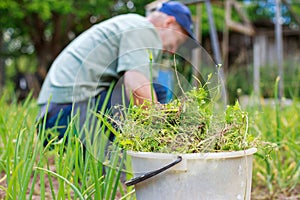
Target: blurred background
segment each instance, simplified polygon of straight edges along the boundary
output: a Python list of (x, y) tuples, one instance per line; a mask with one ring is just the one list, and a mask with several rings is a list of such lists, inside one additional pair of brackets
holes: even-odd
[[(0, 199), (69, 199), (88, 195), (87, 200), (108, 195), (104, 199), (118, 199), (114, 196), (124, 199), (129, 196), (134, 196), (134, 190), (130, 188), (124, 192), (121, 186), (117, 193), (112, 183), (118, 184), (119, 177), (115, 176), (117, 167), (110, 168), (108, 179), (102, 177), (102, 164), (88, 156), (82, 156), (79, 140), (56, 143), (54, 150), (48, 151), (49, 147), (44, 148), (42, 143), (37, 142), (36, 123), (39, 108), (36, 103), (36, 98), (50, 66), (61, 50), (77, 36), (91, 26), (118, 14), (135, 13), (146, 15), (166, 0), (36, 0), (0, 0), (0, 165)], [(233, 104), (237, 97), (242, 105), (251, 104), (252, 97), (260, 102), (245, 108), (249, 114), (249, 132), (265, 141), (275, 144), (272, 148), (260, 147), (254, 158), (252, 200), (289, 199), (300, 199), (300, 99), (300, 0), (180, 0), (192, 10), (196, 38), (207, 52), (199, 51), (200, 48), (188, 52), (193, 64), (203, 73), (203, 62), (205, 55), (214, 61), (213, 64), (221, 64), (229, 103)], [(191, 84), (193, 75), (197, 75), (188, 62), (178, 55), (178, 70)], [(279, 104), (278, 97), (290, 105)], [(72, 185), (78, 188), (77, 192), (71, 189)], [(173, 59), (172, 55), (164, 60)], [(268, 100), (274, 104), (267, 104)]]
[[(274, 86), (276, 77), (280, 75), (279, 96), (287, 98), (298, 98), (300, 94), (299, 86), (300, 74), (300, 3), (296, 0), (258, 0), (254, 1), (246, 0), (181, 0), (192, 10), (195, 31), (199, 42), (213, 58), (216, 63), (222, 63), (229, 101), (232, 103), (235, 99), (251, 95), (267, 98), (274, 98)], [(42, 83), (53, 60), (67, 44), (82, 32), (94, 24), (119, 14), (128, 13), (138, 13), (144, 16), (165, 0), (156, 1), (146, 0), (113, 0), (109, 1), (103, 0), (34, 0), (30, 1), (0, 0), (0, 89), (2, 94), (4, 90), (9, 90), (13, 96), (19, 100), (25, 99), (30, 92), (37, 98)], [(189, 77), (193, 70), (186, 70), (181, 72)], [(197, 52), (193, 55), (197, 64)]]

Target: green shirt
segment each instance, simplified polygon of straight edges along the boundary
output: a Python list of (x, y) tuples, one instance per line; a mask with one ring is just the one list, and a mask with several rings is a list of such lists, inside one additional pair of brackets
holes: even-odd
[[(136, 70), (141, 72), (148, 78), (150, 78), (149, 57), (149, 49), (153, 54), (153, 63), (157, 63), (162, 47), (161, 41), (153, 25), (145, 17), (135, 14), (127, 14), (114, 17), (110, 19), (93, 26), (75, 39), (63, 50), (53, 63), (48, 73), (41, 90), (38, 100), (39, 104), (46, 104), (51, 96), (51, 102), (58, 103), (66, 103), (82, 101), (98, 94), (105, 88), (109, 87), (113, 80), (117, 81), (121, 78), (125, 71), (132, 70)], [(153, 74), (154, 78), (158, 75), (156, 70)]]

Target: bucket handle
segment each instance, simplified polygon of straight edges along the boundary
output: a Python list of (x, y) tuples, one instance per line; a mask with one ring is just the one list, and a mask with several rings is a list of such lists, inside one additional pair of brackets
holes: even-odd
[(140, 176), (136, 177), (133, 178), (125, 182), (126, 186), (131, 186), (143, 181), (152, 177), (160, 173), (165, 171), (170, 168), (182, 161), (182, 157), (180, 156), (178, 156), (176, 160), (161, 168), (157, 169), (153, 171), (148, 172)]

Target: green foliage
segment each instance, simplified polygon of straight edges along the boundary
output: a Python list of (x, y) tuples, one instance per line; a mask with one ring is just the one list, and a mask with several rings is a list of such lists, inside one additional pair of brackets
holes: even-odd
[[(253, 184), (255, 185), (253, 193), (261, 196), (261, 198), (274, 199), (279, 199), (283, 193), (286, 197), (293, 197), (295, 193), (299, 195), (299, 188), (296, 187), (300, 185), (300, 164), (299, 160), (300, 154), (300, 131), (300, 126), (299, 122), (300, 118), (300, 111), (299, 102), (295, 98), (293, 104), (288, 106), (279, 106), (277, 112), (273, 105), (265, 105), (261, 107), (250, 107), (247, 109), (249, 112), (249, 117), (252, 119), (250, 128), (250, 132), (257, 134), (265, 141), (269, 141), (277, 144), (275, 148), (270, 149), (270, 148), (263, 149), (256, 154), (256, 158), (254, 161)], [(262, 192), (257, 188), (265, 188), (266, 192)], [(281, 134), (277, 134), (279, 130)]]
[[(100, 199), (113, 200), (125, 195), (132, 196), (132, 192), (127, 194), (131, 189), (124, 188), (120, 181), (121, 174), (125, 160), (125, 155), (121, 152), (119, 148), (111, 146), (109, 156), (105, 150), (107, 146), (107, 140), (102, 140), (94, 146), (90, 144), (83, 145), (82, 141), (77, 137), (73, 135), (76, 116), (72, 120), (64, 138), (56, 143), (54, 139), (47, 146), (43, 146), (43, 141), (45, 137), (45, 131), (44, 127), (40, 127), (40, 134), (37, 135), (37, 126), (35, 121), (38, 111), (38, 107), (35, 100), (29, 98), (24, 102), (18, 103), (8, 95), (11, 91), (0, 97), (0, 112), (1, 110), (0, 122), (0, 199)], [(49, 149), (50, 145), (53, 147), (51, 151)], [(93, 154), (94, 151), (99, 154)]]
[[(269, 0), (261, 0), (259, 1), (249, 1), (249, 3), (245, 6), (245, 10), (246, 10), (251, 21), (268, 20), (271, 24), (273, 20), (272, 20), (275, 16), (275, 1)], [(281, 10), (281, 14), (284, 19), (289, 19), (285, 21), (285, 24), (291, 24), (296, 23), (296, 21), (292, 16), (290, 10), (289, 11), (288, 6), (295, 14), (299, 16), (300, 12), (299, 6), (299, 2), (296, 0), (291, 0), (289, 1), (281, 1), (281, 5), (282, 9)]]
[(201, 87), (187, 92), (180, 98), (163, 105), (158, 105), (148, 102), (140, 106), (134, 106), (129, 108), (126, 114), (118, 123), (120, 126), (120, 133), (117, 139), (122, 148), (135, 151), (158, 152), (172, 153), (173, 152), (187, 153), (229, 151), (240, 150), (255, 146), (255, 142), (253, 138), (248, 135), (247, 128), (247, 114), (240, 109), (238, 102), (233, 106), (228, 106), (224, 118), (214, 112), (214, 102), (208, 97), (208, 91)]

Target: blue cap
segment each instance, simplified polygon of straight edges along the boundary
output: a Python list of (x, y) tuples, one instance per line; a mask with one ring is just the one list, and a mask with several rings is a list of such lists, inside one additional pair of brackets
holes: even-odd
[(174, 1), (170, 1), (162, 4), (162, 7), (158, 9), (159, 11), (171, 16), (174, 16), (177, 22), (188, 34), (191, 38), (195, 39), (195, 37), (193, 31), (193, 25), (191, 17), (191, 13), (188, 7), (183, 4), (179, 2)]

